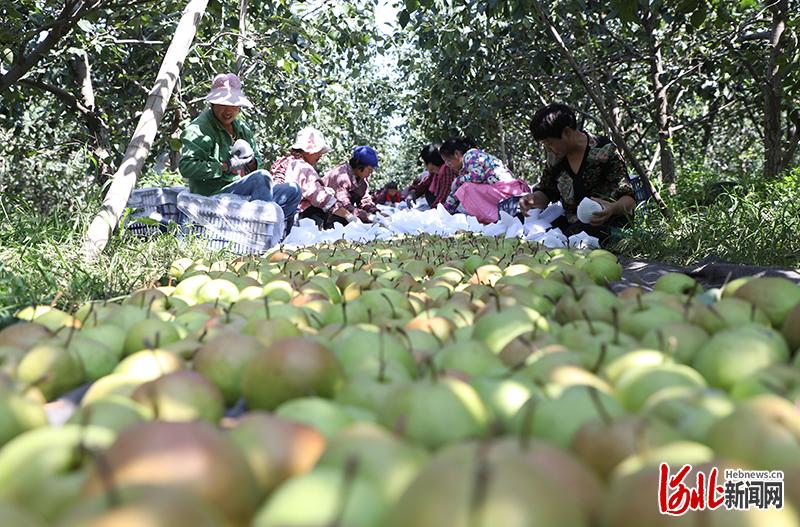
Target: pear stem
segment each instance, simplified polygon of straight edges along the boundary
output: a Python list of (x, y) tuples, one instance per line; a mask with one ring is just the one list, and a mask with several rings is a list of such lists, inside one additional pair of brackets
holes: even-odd
[(598, 414), (603, 422), (608, 426), (612, 424), (613, 420), (601, 401), (599, 394), (599, 390), (593, 386), (587, 386), (588, 391), (592, 402), (598, 412)]

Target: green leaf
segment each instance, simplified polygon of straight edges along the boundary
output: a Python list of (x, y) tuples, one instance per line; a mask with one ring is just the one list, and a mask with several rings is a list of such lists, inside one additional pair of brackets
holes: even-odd
[(405, 0), (405, 6), (407, 13), (411, 13), (417, 10), (419, 6), (419, 1), (417, 0)]
[(83, 32), (88, 33), (92, 31), (94, 27), (94, 26), (90, 21), (83, 19), (78, 22), (77, 25)]
[(466, 97), (462, 95), (456, 99), (456, 104), (458, 107), (462, 107), (466, 106), (467, 102), (468, 102)]
[(634, 22), (637, 20), (638, 8), (638, 0), (613, 0), (612, 2), (620, 18), (624, 22)]
[(706, 20), (707, 15), (707, 11), (705, 5), (701, 5), (699, 8), (692, 13), (690, 20), (692, 24), (695, 28), (700, 28)]
[(401, 28), (405, 28), (408, 24), (410, 20), (410, 15), (408, 11), (406, 10), (401, 10), (398, 16), (399, 23), (401, 27)]

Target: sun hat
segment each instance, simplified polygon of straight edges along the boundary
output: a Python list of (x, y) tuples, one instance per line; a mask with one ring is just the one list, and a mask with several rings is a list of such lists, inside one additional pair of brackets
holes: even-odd
[(367, 166), (378, 167), (378, 154), (371, 146), (359, 146), (354, 149), (352, 158), (358, 163)]
[(252, 103), (247, 99), (242, 90), (242, 85), (241, 81), (237, 75), (232, 73), (220, 74), (215, 76), (212, 82), (212, 88), (210, 92), (206, 97), (206, 101), (212, 104), (218, 104), (232, 106), (251, 107)]
[(300, 150), (310, 154), (314, 154), (319, 152), (323, 153), (327, 153), (330, 149), (326, 141), (322, 132), (312, 127), (306, 127), (298, 132), (294, 143), (291, 147), (292, 150)]

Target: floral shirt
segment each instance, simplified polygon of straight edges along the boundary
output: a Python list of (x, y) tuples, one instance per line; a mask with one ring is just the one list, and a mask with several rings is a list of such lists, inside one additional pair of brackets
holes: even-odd
[(577, 221), (577, 206), (584, 197), (595, 197), (610, 201), (614, 201), (626, 195), (633, 197), (633, 191), (627, 177), (627, 170), (623, 159), (616, 146), (609, 138), (594, 136), (585, 132), (588, 138), (588, 142), (584, 157), (577, 174), (573, 172), (566, 157), (549, 157), (546, 167), (538, 183), (533, 187), (533, 191), (539, 190), (545, 193), (551, 202), (561, 201), (568, 221), (572, 223)]
[(323, 179), (323, 184), (334, 191), (337, 200), (343, 207), (363, 220), (369, 214), (377, 212), (370, 193), (368, 183), (366, 179), (358, 180), (352, 170), (349, 163), (344, 163), (327, 172)]
[(463, 154), (462, 167), (457, 177), (453, 180), (449, 194), (444, 203), (445, 208), (451, 213), (455, 213), (460, 201), (455, 196), (456, 191), (465, 183), (494, 184), (503, 181), (513, 181), (513, 176), (500, 159), (479, 149), (471, 149)]
[(321, 209), (325, 212), (332, 212), (341, 206), (333, 190), (325, 185), (313, 166), (302, 159), (290, 155), (277, 160), (272, 166), (271, 174), (275, 183), (293, 183), (299, 186), (302, 194), (302, 198), (299, 208), (301, 212), (312, 206)]

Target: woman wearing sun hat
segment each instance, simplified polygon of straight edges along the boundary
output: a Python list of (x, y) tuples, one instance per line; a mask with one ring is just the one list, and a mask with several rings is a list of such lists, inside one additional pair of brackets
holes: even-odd
[(244, 95), (240, 79), (233, 73), (215, 75), (212, 84), (212, 89), (205, 99), (211, 106), (197, 116), (182, 134), (181, 159), (179, 165), (180, 173), (187, 179), (190, 192), (207, 196), (225, 193), (240, 195), (250, 200), (275, 201), (282, 209), (290, 227), (301, 196), (299, 186), (291, 184), (273, 184), (268, 171), (259, 169), (262, 161), (252, 130), (239, 116), (241, 107), (252, 107), (252, 103)]
[(300, 213), (300, 218), (312, 218), (321, 228), (330, 228), (335, 222), (342, 223), (356, 221), (357, 217), (352, 213), (337, 199), (335, 191), (324, 184), (315, 167), (324, 154), (330, 150), (322, 132), (312, 127), (307, 127), (299, 131), (288, 155), (277, 160), (272, 166), (270, 171), (274, 180), (299, 185), (302, 197), (299, 207)]

